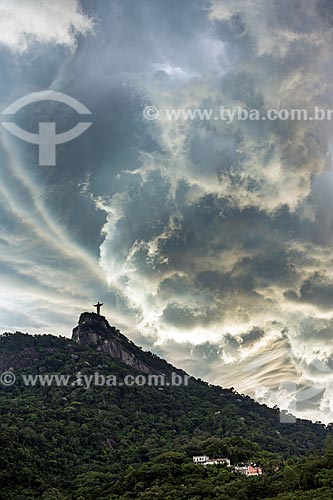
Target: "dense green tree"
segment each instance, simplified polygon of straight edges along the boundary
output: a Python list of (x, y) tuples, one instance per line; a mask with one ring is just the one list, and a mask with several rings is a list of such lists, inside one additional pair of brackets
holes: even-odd
[[(261, 500), (273, 499), (328, 500), (332, 498), (332, 479), (333, 457), (331, 436), (324, 426), (301, 420), (291, 426), (280, 424), (279, 411), (256, 403), (249, 397), (237, 394), (234, 389), (223, 389), (192, 379), (188, 387), (164, 387), (162, 391), (155, 387), (96, 387), (88, 390), (78, 386), (26, 387), (21, 375), (48, 373), (89, 374), (97, 370), (105, 375), (116, 374), (120, 379), (129, 373), (128, 367), (87, 346), (81, 346), (62, 338), (16, 334), (0, 337), (0, 360), (3, 367), (8, 363), (16, 369), (17, 385), (0, 389), (0, 500), (135, 500), (139, 498), (171, 500)], [(203, 467), (192, 463), (192, 455), (204, 453), (213, 457), (226, 456), (231, 458), (233, 464), (244, 461), (254, 461), (263, 467), (265, 474), (261, 477), (246, 478), (223, 466)], [(154, 355), (152, 363), (161, 371), (169, 371), (171, 366)], [(148, 354), (140, 351), (143, 360)]]

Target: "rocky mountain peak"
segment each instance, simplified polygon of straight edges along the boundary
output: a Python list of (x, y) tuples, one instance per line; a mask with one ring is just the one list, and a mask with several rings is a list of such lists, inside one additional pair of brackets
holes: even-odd
[(78, 324), (73, 330), (72, 336), (72, 340), (79, 343), (88, 344), (98, 344), (100, 341), (109, 339), (116, 335), (119, 335), (120, 332), (114, 327), (110, 326), (110, 325), (105, 317), (92, 312), (85, 312), (80, 315)]
[(101, 351), (107, 354), (115, 360), (119, 360), (128, 366), (140, 372), (148, 374), (151, 373), (162, 373), (155, 368), (151, 353), (145, 353), (125, 336), (121, 334), (118, 329), (110, 325), (105, 317), (95, 313), (83, 312), (80, 317), (78, 325), (73, 329), (72, 340), (77, 343), (90, 346), (95, 347), (97, 351)]

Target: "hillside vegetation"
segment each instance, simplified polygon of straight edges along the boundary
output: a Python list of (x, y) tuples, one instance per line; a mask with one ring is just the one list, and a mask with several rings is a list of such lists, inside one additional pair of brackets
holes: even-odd
[[(97, 372), (105, 376), (114, 375), (120, 378), (137, 371), (92, 346), (49, 335), (35, 336), (17, 333), (0, 336), (0, 371), (12, 369), (16, 376), (16, 384), (0, 389), (1, 432), (0, 437), (0, 498), (4, 500), (89, 500), (142, 499), (180, 500), (213, 499), (266, 499), (279, 498), (283, 500), (315, 498), (325, 500), (333, 498), (333, 454), (329, 428), (300, 419), (294, 425), (280, 424), (279, 411), (257, 403), (249, 397), (191, 378), (188, 386), (172, 387), (126, 386), (116, 387), (102, 386), (86, 388), (78, 385), (41, 387), (26, 387), (21, 375), (52, 374), (91, 374)], [(205, 453), (212, 457), (228, 456), (233, 464), (252, 461), (262, 466), (265, 473), (262, 477), (246, 478), (219, 466), (204, 467), (192, 464), (192, 455)], [(153, 354), (140, 351), (141, 361), (163, 373), (173, 367)]]

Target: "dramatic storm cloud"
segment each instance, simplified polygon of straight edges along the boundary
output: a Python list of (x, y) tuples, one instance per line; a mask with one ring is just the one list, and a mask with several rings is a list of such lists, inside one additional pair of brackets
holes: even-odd
[[(2, 226), (0, 234), (2, 328), (48, 329), (63, 334), (77, 312), (99, 298), (108, 303), (107, 313), (129, 335), (197, 376), (256, 396), (269, 404), (289, 405), (295, 413), (330, 422), (333, 403), (331, 396), (333, 357), (331, 304), (333, 299), (331, 122), (326, 120), (201, 120), (169, 119), (166, 110), (233, 108), (257, 109), (263, 116), (271, 109), (304, 109), (312, 116), (315, 107), (330, 108), (332, 100), (332, 18), (329, 1), (308, 0), (298, 3), (268, 0), (216, 0), (203, 2), (115, 1), (105, 2), (41, 2), (44, 8), (36, 10), (36, 2), (0, 2), (0, 9), (8, 13), (0, 39), (2, 64), (6, 69), (1, 82), (3, 107), (28, 92), (50, 88), (75, 96), (92, 111), (93, 126), (84, 136), (57, 149), (57, 168), (38, 167), (36, 149), (2, 133)], [(143, 109), (150, 104), (158, 110), (157, 120), (144, 120)], [(27, 127), (49, 112), (43, 109), (23, 120)], [(56, 4), (58, 19), (51, 31), (44, 28)], [(63, 110), (60, 127), (67, 130), (74, 117)], [(295, 407), (292, 392), (303, 393)], [(14, 62), (9, 54), (13, 50), (18, 55)]]

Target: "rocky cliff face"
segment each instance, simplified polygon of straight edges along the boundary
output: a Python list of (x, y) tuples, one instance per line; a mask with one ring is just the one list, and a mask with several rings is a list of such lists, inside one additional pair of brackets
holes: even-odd
[(98, 350), (107, 354), (114, 359), (119, 360), (128, 366), (140, 372), (147, 374), (162, 373), (145, 360), (146, 355), (143, 351), (130, 341), (114, 327), (110, 326), (106, 318), (95, 313), (88, 313), (86, 312), (81, 314), (78, 326), (73, 329), (72, 340), (78, 343), (93, 346)]

